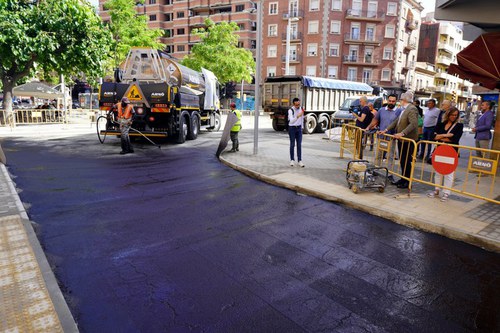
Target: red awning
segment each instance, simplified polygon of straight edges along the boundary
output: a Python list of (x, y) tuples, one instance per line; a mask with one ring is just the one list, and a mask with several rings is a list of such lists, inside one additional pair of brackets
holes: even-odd
[(451, 64), (448, 69), (448, 74), (455, 74), (463, 78), (480, 84), (490, 89), (500, 88), (500, 32), (482, 34), (467, 47), (457, 54), (457, 59), (458, 65)]

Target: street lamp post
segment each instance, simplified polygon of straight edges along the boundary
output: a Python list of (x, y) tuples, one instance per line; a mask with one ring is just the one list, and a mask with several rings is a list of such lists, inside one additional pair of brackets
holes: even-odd
[(255, 90), (254, 95), (255, 95), (254, 116), (254, 147), (253, 152), (255, 156), (258, 152), (258, 126), (260, 111), (260, 94), (261, 70), (262, 54), (261, 56), (262, 48), (262, 27), (263, 23), (262, 10), (262, 0), (256, 2), (257, 18), (257, 29), (256, 61), (255, 86), (254, 85)]

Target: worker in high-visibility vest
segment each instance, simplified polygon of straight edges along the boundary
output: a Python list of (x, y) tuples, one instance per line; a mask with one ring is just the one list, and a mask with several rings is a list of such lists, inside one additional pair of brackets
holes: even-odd
[(241, 117), (242, 115), (240, 110), (236, 110), (236, 104), (231, 102), (230, 106), (231, 112), (232, 112), (236, 115), (238, 120), (237, 121), (231, 129), (230, 134), (230, 138), (232, 142), (232, 148), (229, 152), (234, 152), (239, 151), (239, 147), (238, 134), (241, 129)]
[(134, 151), (131, 145), (129, 135), (129, 131), (132, 124), (132, 118), (134, 111), (133, 106), (127, 97), (123, 97), (120, 103), (117, 103), (115, 106), (118, 112), (118, 122), (120, 126), (121, 138), (121, 146), (122, 150), (119, 154), (124, 154), (133, 153)]

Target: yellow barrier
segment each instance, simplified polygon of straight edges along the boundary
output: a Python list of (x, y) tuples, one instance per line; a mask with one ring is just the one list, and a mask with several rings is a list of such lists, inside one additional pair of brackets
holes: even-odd
[(352, 159), (360, 159), (360, 152), (362, 144), (362, 132), (361, 128), (348, 124), (343, 124), (342, 127), (341, 139), (340, 152), (340, 158), (344, 158), (344, 152), (348, 152), (352, 155)]
[[(500, 204), (500, 187), (495, 185), (500, 156), (500, 151), (479, 148), (467, 146), (455, 145), (432, 141), (419, 141), (417, 145), (431, 144), (433, 152), (437, 146), (446, 145), (457, 148), (459, 153), (458, 164), (456, 170), (450, 174), (451, 187), (441, 183), (441, 175), (437, 174), (433, 166), (429, 164), (424, 160), (418, 162), (416, 166), (417, 171), (414, 174), (414, 181), (433, 186), (440, 189), (465, 195), (490, 202)], [(445, 157), (438, 160), (444, 163), (452, 163), (453, 159)], [(439, 181), (436, 185), (436, 175)]]

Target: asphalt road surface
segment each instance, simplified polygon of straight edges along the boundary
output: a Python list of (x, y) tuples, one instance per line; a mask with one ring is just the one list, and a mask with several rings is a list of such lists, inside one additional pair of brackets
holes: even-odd
[[(111, 138), (102, 146), (93, 133), (78, 136), (41, 139), (5, 139), (3, 145), (23, 202), (29, 205), (28, 213), (81, 332), (475, 332), (500, 332), (500, 259), (499, 255), (436, 235), (424, 233), (338, 205), (265, 184), (245, 176), (221, 164), (214, 156), (220, 133), (201, 133), (197, 140), (180, 145), (165, 142), (160, 149), (142, 142), (135, 144), (135, 155), (119, 156), (119, 140)], [(287, 139), (268, 128), (261, 133), (261, 140)], [(251, 128), (240, 134), (242, 140), (252, 140)]]

